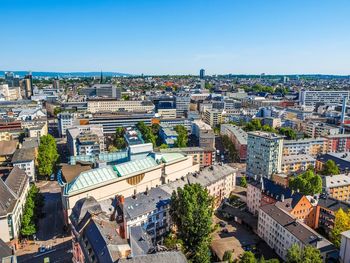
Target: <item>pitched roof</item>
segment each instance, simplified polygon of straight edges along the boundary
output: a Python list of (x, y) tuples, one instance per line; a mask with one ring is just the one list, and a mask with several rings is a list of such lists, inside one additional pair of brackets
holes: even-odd
[(8, 176), (5, 181), (5, 183), (17, 196), (18, 197), (20, 196), (26, 184), (28, 184), (28, 177), (26, 173), (18, 167), (16, 165), (12, 170)]
[(153, 254), (149, 254), (135, 257), (128, 259), (121, 259), (117, 262), (119, 263), (164, 263), (162, 262), (171, 263), (184, 263), (188, 262), (184, 254), (179, 251), (169, 251), (165, 252), (160, 252)]
[(11, 257), (12, 255), (12, 250), (0, 237), (0, 260), (1, 260), (7, 257)]
[(16, 198), (15, 194), (11, 190), (5, 183), (1, 178), (0, 180), (0, 216), (2, 216), (6, 215), (11, 212), (14, 208), (16, 203)]
[(35, 159), (35, 149), (33, 148), (19, 148), (21, 149), (17, 149), (14, 154), (11, 161), (13, 162), (11, 163), (22, 162), (26, 162), (31, 161)]

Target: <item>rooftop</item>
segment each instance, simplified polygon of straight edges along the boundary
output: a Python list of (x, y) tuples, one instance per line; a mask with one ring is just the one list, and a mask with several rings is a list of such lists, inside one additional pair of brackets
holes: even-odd
[(346, 185), (350, 185), (350, 178), (349, 176), (344, 174), (339, 174), (341, 175), (335, 175), (325, 176), (324, 179), (324, 185), (326, 188), (330, 188), (341, 187)]
[(221, 127), (225, 128), (231, 131), (237, 139), (241, 145), (243, 144), (247, 144), (247, 139), (248, 137), (247, 132), (246, 132), (241, 128), (237, 126), (229, 124), (222, 124)]
[(11, 155), (15, 153), (17, 147), (18, 141), (14, 140), (10, 141), (0, 141), (0, 156), (2, 156)]
[(248, 136), (250, 135), (259, 137), (267, 139), (283, 139), (284, 137), (284, 136), (273, 133), (266, 132), (260, 131), (255, 131), (251, 132), (247, 132)]
[(33, 148), (21, 148), (16, 150), (12, 158), (12, 163), (24, 162), (33, 161), (35, 158), (35, 149)]
[(292, 164), (296, 163), (305, 162), (315, 162), (315, 158), (307, 154), (299, 154), (297, 155), (283, 156), (282, 161), (282, 165)]

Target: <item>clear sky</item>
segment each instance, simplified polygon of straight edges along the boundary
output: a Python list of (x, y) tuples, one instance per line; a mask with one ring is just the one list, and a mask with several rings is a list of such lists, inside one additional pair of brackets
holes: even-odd
[(350, 0), (159, 0), (40, 0), (0, 0), (0, 23), (1, 27), (0, 48), (0, 70), (65, 71), (112, 71), (139, 74), (198, 74), (199, 68), (204, 68), (208, 74), (241, 73), (291, 74), (296, 73), (350, 74)]

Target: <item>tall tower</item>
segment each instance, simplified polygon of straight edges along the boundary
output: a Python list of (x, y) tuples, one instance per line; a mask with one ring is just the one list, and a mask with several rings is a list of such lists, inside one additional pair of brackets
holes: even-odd
[(100, 82), (100, 84), (103, 84), (103, 73), (101, 69)]
[(206, 70), (202, 69), (200, 71), (199, 77), (200, 75), (200, 79), (204, 79), (205, 77), (205, 71)]

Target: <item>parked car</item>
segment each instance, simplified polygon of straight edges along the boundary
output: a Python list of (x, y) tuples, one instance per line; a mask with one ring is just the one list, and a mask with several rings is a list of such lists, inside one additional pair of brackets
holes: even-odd
[(226, 223), (224, 221), (220, 221), (219, 223), (220, 227), (226, 227)]
[(228, 233), (229, 232), (227, 228), (223, 228), (222, 231), (222, 233)]

